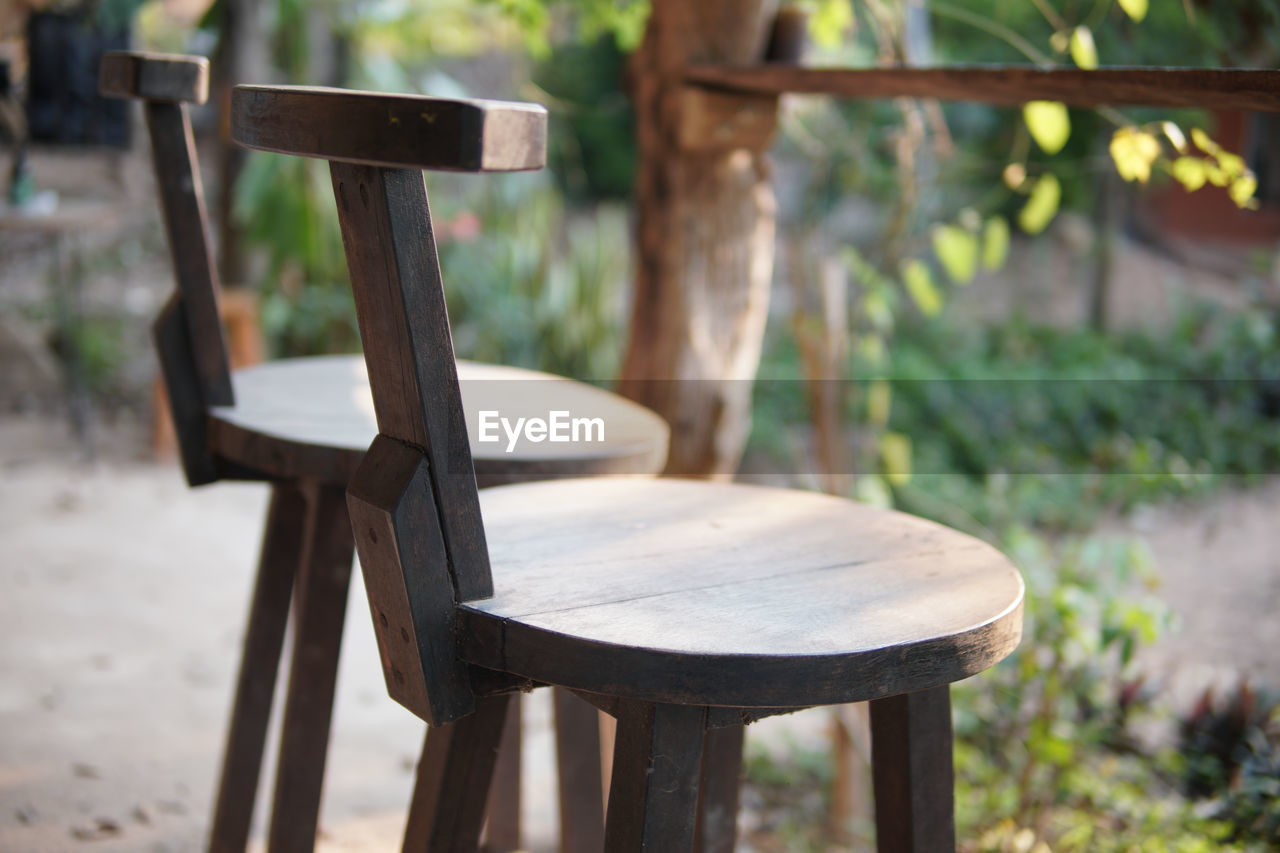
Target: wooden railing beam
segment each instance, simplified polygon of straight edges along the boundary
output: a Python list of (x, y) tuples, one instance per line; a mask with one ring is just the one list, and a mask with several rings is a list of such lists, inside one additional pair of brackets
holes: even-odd
[(1110, 68), (1094, 70), (1012, 67), (898, 68), (880, 69), (804, 68), (781, 65), (739, 66), (697, 65), (687, 68), (686, 82), (710, 90), (759, 95), (814, 94), (863, 99), (906, 97), (931, 98), (1015, 106), (1033, 100), (1053, 100), (1080, 107), (1111, 105), (1242, 109), (1263, 112), (1280, 112), (1280, 71), (1223, 69)]

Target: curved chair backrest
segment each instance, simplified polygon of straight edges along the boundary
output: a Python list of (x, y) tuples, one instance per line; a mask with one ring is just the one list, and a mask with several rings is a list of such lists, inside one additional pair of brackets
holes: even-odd
[(422, 169), (475, 172), (534, 170), (545, 164), (546, 111), (532, 104), (380, 94), (321, 88), (237, 86), (232, 94), (232, 138), (242, 146), (329, 160), (379, 432), (348, 490), (348, 502), (390, 694), (433, 725), (459, 718), (474, 709), (473, 671), (457, 657), (454, 629), (455, 602), (489, 597), (493, 586)]
[(154, 332), (187, 478), (194, 485), (219, 479), (219, 466), (206, 449), (204, 427), (207, 407), (234, 405), (230, 366), (218, 309), (219, 284), (211, 252), (201, 180), (186, 103), (204, 103), (208, 92), (208, 61), (200, 57), (133, 52), (108, 52), (102, 57), (99, 79), (101, 93), (108, 96), (143, 100), (152, 148), (152, 156), (178, 289), (156, 322)]

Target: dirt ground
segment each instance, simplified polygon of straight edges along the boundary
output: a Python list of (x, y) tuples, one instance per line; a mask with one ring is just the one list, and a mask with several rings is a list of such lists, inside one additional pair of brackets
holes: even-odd
[[(99, 426), (99, 461), (81, 462), (64, 423), (44, 417), (0, 418), (0, 538), (6, 553), (0, 564), (0, 824), (0, 851), (188, 851), (202, 848), (266, 496), (261, 484), (221, 484), (191, 491), (174, 465), (139, 461), (136, 436)], [(1248, 492), (1228, 493), (1208, 502), (1154, 508), (1112, 525), (1116, 532), (1138, 532), (1149, 541), (1163, 581), (1161, 592), (1177, 614), (1181, 627), (1147, 657), (1149, 670), (1187, 701), (1207, 683), (1229, 683), (1242, 674), (1273, 688), (1280, 687), (1280, 623), (1273, 614), (1280, 597), (1280, 534), (1274, 521), (1280, 478)], [(319, 851), (396, 850), (424, 726), (386, 697), (359, 583), (353, 589), (344, 645)], [(537, 693), (529, 706), (524, 784), (526, 843), (533, 850), (552, 850), (556, 827), (547, 700)], [(822, 712), (810, 712), (753, 726), (751, 739), (774, 746), (799, 741), (821, 746)]]

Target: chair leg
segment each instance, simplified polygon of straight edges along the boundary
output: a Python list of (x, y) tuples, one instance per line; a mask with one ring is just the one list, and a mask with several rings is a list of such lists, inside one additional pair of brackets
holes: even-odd
[(627, 700), (618, 705), (618, 726), (605, 832), (605, 850), (609, 853), (689, 853), (693, 851), (704, 734), (706, 727), (706, 708), (697, 706), (659, 705)]
[(485, 807), (511, 696), (503, 695), (478, 700), (475, 712), (451, 724), (429, 728), (420, 760), (402, 848), (405, 853), (475, 853), (484, 821)]
[(313, 487), (306, 528), (306, 540), (296, 596), (294, 646), (281, 731), (281, 742), (268, 843), (271, 853), (314, 850), (345, 611), (353, 561), (354, 546), (343, 486), (323, 485)]
[(949, 686), (942, 687), (871, 701), (872, 759), (877, 845), (879, 853), (933, 853), (955, 849), (953, 747)]
[(481, 849), (486, 853), (510, 853), (520, 848), (521, 771), (522, 757), (522, 694), (516, 694), (507, 705), (507, 714), (498, 748), (498, 754), (486, 806), (484, 841)]
[(247, 845), (260, 774), (268, 724), (295, 577), (301, 557), (304, 524), (307, 512), (306, 501), (296, 483), (280, 482), (273, 486), (240, 666), (209, 842), (210, 853), (242, 853)]
[(698, 795), (698, 813), (695, 847), (696, 853), (733, 853), (736, 841), (736, 822), (739, 804), (745, 727), (741, 725), (708, 729), (704, 737), (700, 787)]
[(598, 853), (604, 848), (604, 823), (598, 710), (566, 689), (553, 687), (555, 733), (556, 739), (561, 839), (559, 853)]

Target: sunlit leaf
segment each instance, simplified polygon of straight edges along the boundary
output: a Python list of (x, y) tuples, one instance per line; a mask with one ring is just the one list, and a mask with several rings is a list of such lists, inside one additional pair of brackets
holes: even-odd
[(1072, 32), (1070, 39), (1070, 54), (1072, 59), (1080, 69), (1091, 70), (1098, 68), (1098, 60), (1097, 51), (1091, 31), (1086, 26), (1077, 26)]
[(1244, 159), (1238, 155), (1224, 150), (1220, 150), (1214, 154), (1220, 166), (1230, 175), (1240, 175), (1246, 173), (1248, 170)]
[(1126, 181), (1137, 181), (1144, 184), (1150, 179), (1151, 167), (1160, 154), (1161, 148), (1158, 139), (1151, 133), (1135, 127), (1126, 127), (1116, 130), (1110, 143), (1109, 149), (1118, 173)]
[(864, 503), (881, 508), (890, 508), (894, 505), (892, 495), (883, 478), (877, 475), (865, 475), (857, 478), (854, 491), (856, 499)]
[(847, 0), (821, 0), (809, 17), (809, 33), (818, 47), (833, 48), (840, 46), (846, 32), (854, 25), (852, 4)]
[(952, 281), (961, 284), (970, 282), (976, 273), (979, 249), (977, 237), (967, 229), (953, 225), (939, 225), (932, 230), (932, 242), (935, 253)]
[(1170, 121), (1165, 121), (1161, 123), (1161, 127), (1166, 136), (1175, 149), (1180, 153), (1186, 153), (1187, 143), (1185, 136), (1179, 127), (1174, 123)]
[(1118, 0), (1119, 5), (1130, 18), (1137, 22), (1141, 22), (1146, 16), (1148, 9), (1148, 0)]
[(891, 485), (900, 487), (910, 481), (912, 458), (912, 448), (910, 438), (900, 433), (886, 432), (879, 437), (879, 446), (886, 478)]
[(1048, 154), (1055, 154), (1064, 147), (1070, 136), (1070, 120), (1066, 106), (1060, 102), (1048, 101), (1032, 101), (1025, 104), (1023, 108), (1024, 120), (1033, 138), (1041, 149)]
[(1201, 128), (1196, 127), (1191, 130), (1192, 139), (1196, 146), (1207, 153), (1215, 154), (1219, 151), (1220, 147)]
[(1253, 197), (1257, 188), (1257, 179), (1251, 174), (1245, 174), (1233, 180), (1228, 189), (1229, 196), (1239, 207), (1244, 208), (1256, 207), (1256, 203)]
[(936, 316), (943, 308), (943, 298), (933, 281), (929, 267), (920, 259), (911, 259), (904, 262), (902, 269), (903, 280), (907, 290), (921, 312), (927, 316)]
[(890, 384), (886, 381), (881, 380), (870, 383), (867, 393), (867, 419), (872, 426), (882, 427), (888, 424), (892, 398)]
[(988, 219), (985, 224), (983, 232), (982, 260), (984, 268), (988, 270), (998, 270), (1003, 266), (1007, 258), (1010, 244), (1010, 230), (1007, 220), (1003, 217), (996, 216)]
[(1020, 227), (1029, 234), (1037, 234), (1043, 231), (1056, 215), (1061, 198), (1061, 186), (1056, 176), (1050, 173), (1044, 175), (1037, 180), (1031, 191), (1027, 202), (1019, 212), (1018, 219)]
[(1207, 180), (1206, 167), (1206, 162), (1198, 157), (1182, 156), (1173, 161), (1170, 170), (1174, 178), (1180, 182), (1187, 191), (1193, 192), (1201, 188)]

